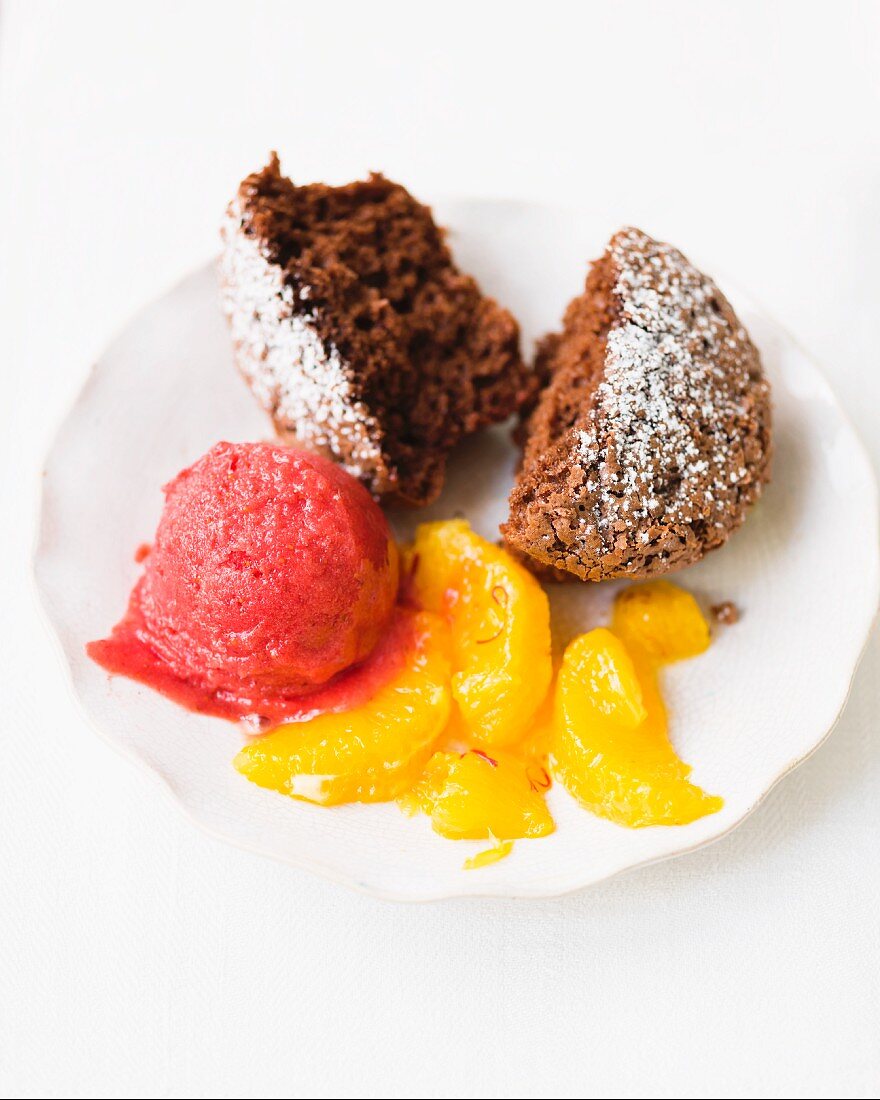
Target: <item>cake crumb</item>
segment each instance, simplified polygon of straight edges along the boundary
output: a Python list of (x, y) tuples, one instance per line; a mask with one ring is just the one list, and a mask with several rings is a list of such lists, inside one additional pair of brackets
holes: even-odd
[(711, 606), (711, 613), (715, 621), (723, 625), (732, 625), (738, 622), (740, 617), (740, 612), (737, 606), (733, 602), (728, 600)]

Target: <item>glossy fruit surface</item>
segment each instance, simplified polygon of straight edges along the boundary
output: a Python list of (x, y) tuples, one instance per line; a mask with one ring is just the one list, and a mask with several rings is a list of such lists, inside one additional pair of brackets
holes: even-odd
[(404, 801), (404, 808), (412, 812), (420, 809), (430, 817), (435, 831), (451, 839), (483, 839), (492, 837), (501, 840), (546, 836), (555, 829), (543, 795), (550, 784), (549, 776), (541, 765), (503, 751), (470, 750), (464, 753), (438, 752), (432, 756), (423, 776)]
[(411, 598), (426, 610), (447, 618), (452, 636), (452, 690), (464, 725), (474, 740), (487, 747), (512, 746), (529, 731), (534, 717), (548, 691), (552, 675), (549, 606), (546, 595), (533, 576), (503, 550), (476, 535), (463, 519), (421, 525), (403, 563)]
[[(556, 686), (551, 754), (553, 773), (578, 801), (593, 812), (627, 827), (684, 824), (722, 808), (722, 799), (709, 795), (687, 780), (691, 770), (677, 755), (669, 739), (667, 717), (658, 682), (658, 669), (663, 660), (680, 659), (702, 643), (703, 636), (688, 604), (662, 590), (656, 594), (657, 606), (653, 606), (649, 584), (625, 591), (618, 600), (613, 622), (624, 627), (632, 649), (614, 632), (601, 628), (575, 638), (565, 651)], [(631, 591), (642, 592), (638, 601), (628, 597)]]
[(632, 649), (639, 648), (655, 663), (662, 664), (697, 656), (709, 647), (711, 639), (709, 626), (693, 596), (683, 589), (667, 581), (653, 581), (626, 588), (615, 601), (612, 625), (614, 632)]
[(448, 638), (445, 624), (436, 616), (422, 612), (413, 614), (413, 646), (403, 668), (366, 703), (344, 712), (324, 714), (307, 721), (285, 725), (249, 743), (235, 758), (235, 768), (253, 782), (297, 798), (324, 805), (352, 802), (392, 801), (418, 779), (448, 721), (450, 712)]

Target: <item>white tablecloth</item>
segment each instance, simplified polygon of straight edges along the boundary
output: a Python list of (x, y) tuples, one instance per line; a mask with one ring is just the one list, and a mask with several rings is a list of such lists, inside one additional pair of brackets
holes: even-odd
[[(376, 167), (421, 193), (507, 194), (593, 205), (610, 227), (631, 221), (712, 261), (747, 288), (819, 358), (877, 461), (880, 457), (880, 149), (878, 4), (406, 3), (54, 3), (3, 0), (0, 16), (0, 315), (2, 319), (0, 653), (0, 1092), (12, 1096), (703, 1097), (875, 1096), (880, 1088), (880, 758), (877, 746), (880, 646), (872, 642), (836, 734), (735, 833), (713, 847), (558, 901), (449, 903), (407, 907), (371, 900), (214, 842), (186, 823), (158, 787), (96, 739), (73, 709), (26, 579), (37, 470), (53, 428), (100, 349), (133, 311), (215, 250), (218, 217), (237, 180), (276, 147), (297, 179), (343, 181)], [(828, 569), (846, 568), (846, 551), (828, 531)]]

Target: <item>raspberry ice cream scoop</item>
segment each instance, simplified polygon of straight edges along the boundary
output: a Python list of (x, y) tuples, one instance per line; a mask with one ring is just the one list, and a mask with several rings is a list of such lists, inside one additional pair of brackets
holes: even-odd
[(196, 710), (232, 717), (258, 715), (272, 722), (320, 709), (336, 709), (362, 694), (392, 659), (401, 628), (394, 615), (398, 578), (397, 552), (382, 512), (358, 482), (331, 462), (313, 454), (274, 445), (220, 443), (165, 487), (166, 503), (143, 575), (132, 593), (128, 611), (107, 640), (91, 643), (87, 651), (104, 668), (146, 682)]

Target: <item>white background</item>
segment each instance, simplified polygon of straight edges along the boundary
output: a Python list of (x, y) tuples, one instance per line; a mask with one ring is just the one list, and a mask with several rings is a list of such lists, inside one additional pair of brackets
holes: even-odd
[[(612, 228), (629, 221), (718, 263), (817, 355), (878, 463), (880, 416), (880, 5), (865, 3), (408, 3), (3, 3), (0, 12), (0, 459), (0, 685), (0, 1092), (7, 1096), (872, 1097), (880, 1091), (880, 765), (877, 742), (880, 644), (869, 645), (849, 706), (832, 739), (730, 837), (692, 856), (631, 874), (569, 899), (540, 902), (458, 902), (409, 907), (377, 902), (218, 844), (184, 822), (160, 788), (97, 740), (74, 710), (36, 611), (27, 575), (37, 469), (53, 429), (102, 347), (133, 311), (215, 251), (218, 216), (239, 178), (277, 148), (296, 179), (343, 182), (376, 167), (419, 194), (513, 195), (592, 205)], [(846, 568), (846, 548), (828, 531), (828, 570)]]

